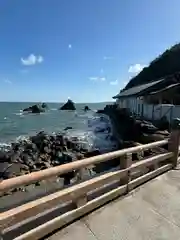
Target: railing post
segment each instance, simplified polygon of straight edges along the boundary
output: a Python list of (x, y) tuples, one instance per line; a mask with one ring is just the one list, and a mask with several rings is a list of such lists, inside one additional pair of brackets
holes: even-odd
[[(87, 202), (87, 196), (86, 194), (81, 196), (80, 196), (74, 199), (76, 200), (74, 201), (76, 205), (77, 209), (78, 208), (86, 204)], [(87, 169), (85, 168), (81, 168), (78, 170), (77, 177), (77, 183), (81, 181), (85, 180), (87, 172)]]
[(77, 172), (77, 181), (79, 182), (85, 180), (87, 180), (90, 175), (90, 171), (85, 167), (86, 168), (80, 168)]
[(177, 165), (177, 163), (179, 152), (180, 135), (180, 119), (178, 118), (173, 120), (172, 125), (170, 137), (168, 145), (168, 150), (171, 152), (173, 152), (173, 157), (171, 158), (171, 162), (172, 162), (174, 169)]
[[(130, 167), (132, 163), (132, 153), (128, 153), (124, 155), (120, 160), (120, 169), (125, 169)], [(130, 180), (130, 172), (128, 171), (127, 175), (124, 177), (120, 179), (120, 183), (121, 185), (128, 184)]]

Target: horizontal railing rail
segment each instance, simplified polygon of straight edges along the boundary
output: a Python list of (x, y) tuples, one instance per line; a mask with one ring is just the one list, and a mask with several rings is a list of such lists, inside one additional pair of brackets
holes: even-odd
[[(40, 198), (11, 209), (0, 214), (0, 229), (3, 239), (28, 240), (35, 240), (44, 237), (51, 232), (84, 215), (123, 194), (125, 194), (141, 184), (177, 166), (179, 150), (180, 131), (175, 128), (172, 132), (169, 139), (164, 140), (134, 147), (120, 150), (89, 158), (80, 160), (70, 163), (40, 171), (2, 181), (0, 184), (0, 191), (4, 192), (10, 189), (24, 185), (32, 184), (32, 183), (43, 180), (76, 170), (81, 173), (82, 169), (86, 167), (119, 158), (119, 163), (120, 169), (111, 170), (101, 175), (97, 175), (92, 178), (85, 181), (79, 182), (74, 185), (55, 192)], [(162, 147), (168, 144), (168, 149), (163, 153), (155, 155), (134, 163), (132, 161), (132, 153), (135, 153), (158, 147)], [(65, 212), (61, 211), (62, 206), (68, 206)], [(51, 216), (52, 211), (55, 215)], [(140, 175), (136, 175), (137, 171)]]
[(168, 139), (164, 140), (163, 140), (151, 143), (145, 145), (137, 146), (112, 152), (84, 159), (58, 166), (35, 172), (30, 173), (25, 175), (12, 178), (0, 182), (0, 192), (4, 192), (13, 188), (18, 187), (29, 184), (39, 181), (47, 179), (52, 177), (61, 175), (68, 172), (86, 167), (93, 164), (96, 164), (114, 159), (122, 156), (128, 153), (134, 153), (147, 150), (151, 148), (158, 147), (162, 146), (168, 143)]

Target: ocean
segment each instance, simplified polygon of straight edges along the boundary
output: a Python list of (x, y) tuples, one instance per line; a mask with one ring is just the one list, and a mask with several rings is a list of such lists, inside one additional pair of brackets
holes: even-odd
[[(48, 133), (54, 133), (61, 132), (64, 128), (69, 127), (73, 127), (68, 134), (79, 137), (81, 140), (86, 142), (96, 147), (105, 148), (111, 148), (115, 145), (110, 141), (109, 143), (105, 134), (95, 133), (97, 128), (102, 128), (110, 124), (110, 123), (106, 116), (105, 121), (99, 118), (101, 117), (94, 112), (98, 109), (103, 109), (107, 103), (92, 103), (76, 104), (76, 111), (62, 111), (58, 110), (64, 103), (48, 103), (48, 109), (45, 113), (37, 114), (27, 114), (22, 112), (23, 109), (32, 105), (36, 103), (6, 103), (2, 102), (0, 105), (0, 146), (3, 147), (10, 144), (10, 143), (29, 136), (37, 133), (40, 131), (44, 131)], [(83, 110), (85, 105), (88, 105), (92, 111), (84, 112)]]

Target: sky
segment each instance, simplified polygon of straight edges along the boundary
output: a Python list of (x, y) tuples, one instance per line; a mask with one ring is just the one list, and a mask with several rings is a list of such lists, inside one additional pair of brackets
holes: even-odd
[(179, 15), (180, 4), (180, 0), (75, 0), (0, 0), (0, 101), (64, 102), (69, 98), (76, 102), (96, 102), (111, 101), (113, 96), (117, 94), (127, 83), (130, 79), (141, 71), (143, 67), (148, 65), (151, 61), (165, 50), (180, 41), (180, 13)]

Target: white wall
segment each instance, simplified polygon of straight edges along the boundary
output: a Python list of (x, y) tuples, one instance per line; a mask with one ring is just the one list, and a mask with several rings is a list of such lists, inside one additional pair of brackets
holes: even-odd
[(119, 106), (119, 108), (126, 108), (130, 109), (131, 112), (136, 114), (140, 116), (143, 114), (144, 117), (150, 120), (152, 119), (156, 120), (160, 119), (164, 116), (166, 116), (168, 121), (171, 122), (172, 119), (176, 118), (180, 118), (180, 105), (164, 104), (155, 105), (149, 104), (143, 102), (143, 99), (135, 98), (128, 98), (121, 100), (119, 99), (117, 102)]

